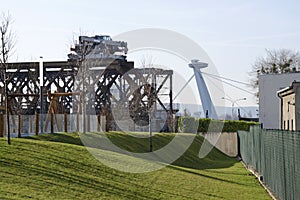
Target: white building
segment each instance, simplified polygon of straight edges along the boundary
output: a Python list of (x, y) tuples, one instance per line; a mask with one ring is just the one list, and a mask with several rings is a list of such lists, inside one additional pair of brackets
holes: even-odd
[(300, 73), (290, 73), (286, 74), (267, 74), (259, 76), (259, 122), (262, 123), (264, 128), (269, 129), (281, 129), (281, 108), (280, 99), (277, 95), (277, 91), (278, 91), (291, 85), (295, 80), (300, 82)]
[(295, 130), (299, 131), (300, 129), (300, 117), (299, 113), (300, 99), (300, 82), (292, 82), (294, 83), (290, 86), (279, 91), (278, 90), (278, 95), (281, 99), (281, 129), (295, 131)]

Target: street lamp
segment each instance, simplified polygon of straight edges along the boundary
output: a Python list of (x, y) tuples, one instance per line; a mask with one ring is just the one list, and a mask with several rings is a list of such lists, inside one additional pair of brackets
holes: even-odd
[(230, 101), (232, 104), (232, 119), (234, 119), (234, 104), (239, 101), (246, 100), (246, 98), (242, 98), (236, 99), (235, 100), (224, 97), (222, 97), (222, 99)]

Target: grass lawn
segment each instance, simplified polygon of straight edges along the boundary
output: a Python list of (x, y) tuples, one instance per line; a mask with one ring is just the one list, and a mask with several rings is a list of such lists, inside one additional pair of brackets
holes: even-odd
[[(214, 148), (208, 156), (203, 159), (198, 158), (197, 154), (204, 138), (197, 136), (188, 150), (174, 164), (157, 171), (138, 174), (121, 172), (108, 167), (102, 164), (91, 155), (82, 144), (77, 133), (63, 133), (59, 134), (45, 134), (37, 137), (12, 139), (12, 145), (7, 145), (5, 139), (0, 138), (0, 199), (70, 199), (231, 199), (247, 199), (271, 199), (255, 178), (234, 158), (229, 158)], [(148, 139), (135, 138), (119, 132), (112, 132), (107, 134), (113, 142), (123, 148), (135, 152), (146, 152), (148, 148)], [(158, 149), (169, 142), (175, 136), (172, 134), (158, 134), (153, 137), (154, 149)], [(104, 150), (109, 157), (112, 152)]]

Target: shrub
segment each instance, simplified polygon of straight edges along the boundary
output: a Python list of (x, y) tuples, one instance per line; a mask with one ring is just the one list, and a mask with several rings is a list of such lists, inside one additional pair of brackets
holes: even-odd
[(200, 118), (202, 119), (198, 119), (199, 124), (198, 128), (198, 132), (207, 132), (207, 131), (209, 127), (209, 125), (211, 121), (211, 119), (207, 118)]
[(180, 117), (178, 121), (178, 125), (179, 129), (180, 132), (189, 133), (197, 133), (198, 124), (198, 120), (197, 120), (193, 117)]
[(241, 121), (231, 120), (227, 120), (223, 121), (219, 120), (215, 120), (204, 118), (196, 119), (192, 117), (180, 117), (178, 125), (180, 131), (182, 132), (193, 133), (200, 132), (218, 132), (222, 129), (222, 132), (236, 132), (239, 130), (249, 131), (251, 125), (256, 125), (259, 123), (255, 122)]
[(260, 123), (255, 122), (241, 121), (227, 120), (229, 121), (225, 121), (223, 129), (223, 132), (237, 132), (238, 130), (249, 131), (251, 125), (256, 125)]

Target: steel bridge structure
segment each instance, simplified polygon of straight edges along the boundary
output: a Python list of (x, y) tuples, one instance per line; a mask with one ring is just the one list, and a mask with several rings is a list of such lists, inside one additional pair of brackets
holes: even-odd
[[(82, 63), (71, 61), (43, 62), (43, 87), (40, 86), (40, 80), (39, 62), (24, 62), (8, 63), (7, 69), (0, 68), (0, 100), (1, 112), (5, 114), (5, 100), (6, 102), (4, 73), (6, 73), (7, 80), (7, 100), (9, 104), (9, 114), (31, 115), (35, 113), (41, 113), (45, 114), (51, 112), (55, 114), (70, 113), (76, 113), (81, 112), (110, 115), (112, 108), (125, 109), (129, 110), (129, 116), (138, 123), (147, 124), (147, 113), (150, 110), (161, 110), (166, 113), (173, 113), (172, 90), (172, 81), (173, 71), (156, 68), (134, 68), (134, 63), (126, 60), (119, 60), (101, 59), (103, 60), (91, 61), (86, 63)], [(51, 100), (57, 101), (56, 107), (51, 110)]]

